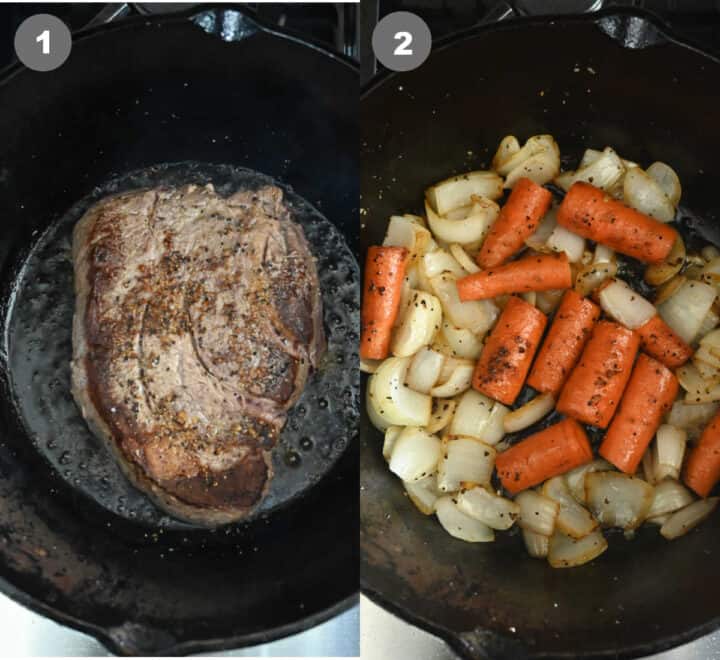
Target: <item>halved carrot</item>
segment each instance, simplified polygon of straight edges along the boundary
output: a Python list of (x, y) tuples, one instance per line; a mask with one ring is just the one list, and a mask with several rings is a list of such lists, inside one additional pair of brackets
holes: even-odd
[(547, 322), (547, 317), (536, 308), (520, 298), (512, 296), (508, 301), (501, 315), (486, 341), (473, 375), (473, 387), (482, 393), (507, 405), (512, 405), (521, 390), (540, 341)]
[(643, 457), (665, 414), (671, 407), (677, 395), (679, 386), (676, 377), (668, 368), (658, 361), (641, 353), (636, 362), (618, 410), (599, 449), (599, 454), (623, 472), (634, 474)]
[(536, 255), (524, 257), (501, 266), (463, 277), (457, 281), (458, 294), (462, 301), (485, 299), (507, 294), (568, 288), (572, 286), (572, 274), (567, 255), (563, 253), (548, 255)]
[(409, 251), (402, 247), (372, 246), (368, 250), (366, 261), (361, 319), (361, 333), (360, 356), (366, 359), (383, 359), (388, 356), (393, 324), (397, 317)]
[(504, 488), (513, 494), (525, 490), (592, 460), (592, 450), (585, 432), (581, 425), (573, 419), (567, 418), (530, 436), (497, 455), (495, 465), (501, 482)]
[(566, 291), (530, 373), (527, 384), (541, 392), (557, 395), (569, 374), (574, 367), (591, 333), (593, 327), (600, 315), (600, 310), (597, 305), (571, 289)]
[(551, 204), (552, 198), (551, 192), (540, 186), (528, 178), (524, 177), (518, 180), (484, 241), (477, 257), (477, 263), (484, 269), (496, 267), (505, 262), (522, 248), (526, 239), (533, 234)]
[(636, 330), (640, 337), (643, 350), (667, 366), (673, 368), (681, 367), (693, 354), (693, 349), (679, 336), (673, 330), (659, 315), (656, 315)]
[(684, 483), (701, 497), (707, 497), (720, 479), (720, 411), (718, 411), (703, 432), (698, 443), (689, 453), (685, 466), (683, 477)]
[(590, 338), (582, 353), (577, 366), (573, 369), (562, 390), (557, 406), (557, 410), (568, 416), (601, 428), (606, 428), (613, 416), (628, 381), (639, 346), (639, 336), (634, 332), (617, 323), (606, 321), (599, 321), (594, 327)]
[(584, 237), (607, 246), (619, 252), (648, 263), (660, 263), (668, 256), (678, 235), (673, 228), (631, 208), (614, 199), (602, 190), (584, 182), (576, 182), (570, 189), (558, 209), (557, 218), (558, 224)]

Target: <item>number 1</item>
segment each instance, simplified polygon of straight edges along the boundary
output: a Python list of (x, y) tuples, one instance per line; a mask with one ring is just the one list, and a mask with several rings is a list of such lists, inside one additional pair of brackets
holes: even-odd
[(412, 42), (412, 35), (408, 32), (403, 31), (395, 34), (393, 39), (401, 41), (394, 51), (394, 55), (412, 55), (413, 53), (412, 49), (407, 48)]
[(44, 30), (41, 34), (36, 37), (36, 42), (42, 42), (42, 54), (46, 55), (50, 54), (50, 34), (49, 30)]

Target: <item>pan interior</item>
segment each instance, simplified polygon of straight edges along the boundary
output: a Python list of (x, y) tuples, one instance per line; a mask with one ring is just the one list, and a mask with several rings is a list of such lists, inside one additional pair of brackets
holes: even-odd
[(128, 482), (106, 446), (90, 432), (70, 392), (70, 361), (72, 353), (72, 320), (74, 311), (73, 270), (71, 251), (73, 227), (88, 208), (103, 197), (125, 191), (150, 187), (213, 183), (220, 194), (227, 195), (238, 190), (255, 189), (268, 184), (280, 185), (295, 220), (302, 226), (317, 262), (328, 348), (318, 371), (310, 376), (299, 402), (292, 408), (273, 454), (274, 475), (267, 495), (247, 520), (268, 514), (301, 496), (327, 473), (350, 442), (358, 415), (358, 374), (354, 349), (357, 339), (359, 300), (357, 263), (337, 228), (291, 189), (258, 172), (240, 167), (191, 162), (153, 166), (110, 179), (96, 188), (38, 236), (17, 270), (4, 330), (14, 410), (31, 444), (71, 487), (112, 513), (147, 525), (181, 529), (194, 527), (168, 516)]

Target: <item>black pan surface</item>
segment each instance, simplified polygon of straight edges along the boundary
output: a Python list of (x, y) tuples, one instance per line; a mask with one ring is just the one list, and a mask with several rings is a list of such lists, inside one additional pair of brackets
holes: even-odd
[[(718, 97), (713, 81), (720, 75), (719, 60), (677, 41), (653, 17), (628, 11), (607, 11), (592, 16), (531, 19), (474, 29), (437, 46), (423, 66), (412, 73), (388, 75), (372, 83), (362, 96), (361, 188), (364, 225), (361, 251), (381, 241), (390, 214), (420, 211), (425, 186), (455, 173), (487, 167), (501, 138), (510, 133), (522, 138), (539, 133), (553, 133), (565, 155), (580, 156), (586, 147), (614, 146), (623, 156), (646, 164), (662, 159), (676, 167), (684, 188), (682, 222), (718, 245), (718, 206), (712, 167), (720, 142), (716, 124)], [(632, 542), (613, 536), (608, 552), (589, 565), (562, 571), (528, 557), (520, 540), (504, 533), (494, 544), (468, 544), (453, 539), (432, 519), (419, 514), (381, 458), (381, 435), (363, 418), (361, 425), (361, 583), (365, 593), (396, 614), (445, 638), (458, 652), (467, 658), (634, 657), (676, 645), (716, 628), (720, 622), (720, 606), (714, 595), (720, 585), (720, 567), (713, 558), (720, 553), (720, 533), (717, 516), (686, 536), (669, 544), (653, 529), (643, 529)]]
[[(357, 71), (352, 65), (318, 47), (260, 25), (231, 6), (163, 17), (130, 19), (77, 34), (69, 61), (51, 74), (34, 73), (16, 65), (0, 75), (0, 266), (4, 288), (0, 308), (5, 333), (0, 352), (0, 588), (30, 607), (93, 634), (118, 653), (178, 653), (258, 643), (307, 628), (341, 611), (355, 601), (358, 581), (357, 437), (348, 432), (358, 408), (356, 360), (343, 348), (357, 341), (356, 265), (348, 255), (357, 246)], [(276, 454), (279, 481), (255, 521), (206, 531), (170, 521), (127, 487), (78, 418), (67, 389), (71, 300), (68, 243), (71, 224), (91, 201), (106, 192), (161, 182), (210, 179), (223, 189), (257, 184), (259, 171), (282, 184), (320, 260), (330, 354), (293, 414)]]

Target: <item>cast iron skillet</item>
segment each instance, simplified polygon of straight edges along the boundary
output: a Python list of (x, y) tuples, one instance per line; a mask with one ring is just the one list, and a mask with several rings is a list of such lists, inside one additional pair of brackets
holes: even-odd
[(275, 493), (254, 521), (209, 532), (168, 519), (127, 486), (79, 418), (68, 392), (71, 301), (69, 230), (81, 210), (102, 194), (145, 184), (213, 181), (224, 191), (263, 183), (258, 171), (281, 182), (318, 256), (324, 295), (336, 293), (335, 305), (324, 304), (328, 335), (353, 347), (357, 341), (357, 278), (349, 251), (357, 246), (357, 70), (349, 63), (315, 45), (259, 24), (235, 8), (224, 6), (170, 16), (131, 19), (78, 33), (70, 59), (56, 72), (41, 75), (15, 65), (0, 75), (0, 241), (2, 347), (0, 365), (0, 588), (31, 608), (97, 636), (115, 652), (175, 654), (260, 643), (310, 627), (340, 612), (355, 601), (358, 582), (357, 436), (353, 422), (343, 431), (317, 421), (330, 411), (340, 420), (354, 420), (357, 407), (357, 372), (355, 360), (332, 350), (323, 368), (343, 379), (343, 387), (310, 392), (306, 410), (298, 404), (279, 448), (276, 472), (295, 496)]
[[(627, 157), (648, 164), (658, 158), (673, 164), (684, 184), (683, 199), (694, 211), (690, 224), (717, 244), (717, 184), (712, 174), (720, 144), (717, 128), (719, 60), (681, 42), (650, 15), (616, 10), (588, 16), (530, 19), (471, 30), (439, 45), (419, 70), (374, 81), (361, 97), (362, 138), (361, 206), (367, 210), (361, 248), (381, 241), (389, 215), (400, 212), (419, 212), (425, 186), (452, 174), (487, 165), (502, 136), (553, 133), (565, 154), (580, 156), (585, 147), (611, 145)], [(683, 538), (668, 544), (652, 529), (643, 530), (632, 543), (613, 536), (609, 550), (591, 565), (559, 571), (528, 557), (520, 540), (503, 534), (495, 544), (467, 544), (449, 537), (433, 519), (419, 515), (382, 459), (380, 434), (364, 418), (361, 429), (361, 588), (381, 605), (409, 621), (443, 637), (461, 655), (468, 658), (543, 657), (629, 657), (655, 652), (685, 642), (715, 628), (720, 622), (720, 605), (715, 595), (720, 587), (720, 532), (716, 517)]]

